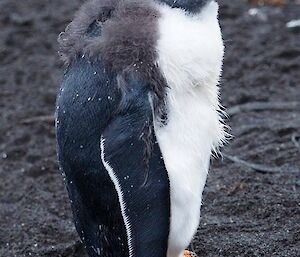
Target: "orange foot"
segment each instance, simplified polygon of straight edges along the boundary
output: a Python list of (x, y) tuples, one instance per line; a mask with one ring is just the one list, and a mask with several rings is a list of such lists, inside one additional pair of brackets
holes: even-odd
[(187, 250), (185, 250), (184, 255), (184, 257), (196, 257), (198, 256), (194, 253)]

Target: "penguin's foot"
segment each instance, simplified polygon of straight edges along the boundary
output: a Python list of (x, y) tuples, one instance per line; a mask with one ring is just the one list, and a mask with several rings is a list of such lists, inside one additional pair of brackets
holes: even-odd
[(187, 250), (185, 250), (184, 253), (184, 257), (196, 257), (198, 256), (194, 253)]

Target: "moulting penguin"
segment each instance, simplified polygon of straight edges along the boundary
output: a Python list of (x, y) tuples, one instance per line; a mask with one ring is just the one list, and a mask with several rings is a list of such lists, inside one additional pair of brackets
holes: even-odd
[(57, 100), (56, 129), (60, 168), (64, 174), (73, 212), (76, 229), (90, 257), (172, 257), (193, 256), (186, 250), (199, 225), (202, 194), (208, 173), (211, 154), (221, 146), (225, 138), (224, 125), (220, 116), (219, 91), (218, 85), (222, 67), (224, 48), (218, 20), (218, 4), (211, 0), (93, 0), (85, 3), (65, 30), (59, 37), (60, 53), (67, 66)]

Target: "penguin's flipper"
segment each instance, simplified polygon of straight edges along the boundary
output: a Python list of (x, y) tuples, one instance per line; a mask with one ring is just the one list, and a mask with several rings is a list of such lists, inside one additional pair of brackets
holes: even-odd
[[(145, 82), (135, 79), (132, 75), (125, 79), (128, 89), (123, 95), (123, 99), (118, 113), (102, 133), (101, 140), (101, 155), (102, 161), (115, 186), (118, 195), (124, 222), (126, 228), (129, 252), (129, 256), (146, 257), (165, 257), (167, 252), (169, 229), (170, 207), (169, 182), (167, 173), (162, 159), (160, 150), (154, 136), (151, 132), (153, 129), (153, 117), (152, 110), (149, 98), (149, 88)], [(147, 156), (148, 149), (153, 147), (151, 156)]]

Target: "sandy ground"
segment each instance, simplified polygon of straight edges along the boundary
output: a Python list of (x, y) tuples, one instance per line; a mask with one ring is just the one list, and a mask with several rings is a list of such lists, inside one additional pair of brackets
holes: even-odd
[[(292, 103), (300, 100), (300, 31), (286, 29), (286, 23), (293, 19), (300, 19), (300, 6), (292, 2), (282, 7), (263, 6), (257, 10), (242, 0), (220, 1), (221, 5), (220, 15), (226, 44), (226, 53), (221, 97), (223, 105), (233, 114), (228, 121), (235, 139), (224, 150), (226, 158), (214, 160), (204, 195), (201, 224), (199, 230), (191, 247), (201, 256), (300, 256), (300, 149), (299, 145), (300, 127), (300, 107)], [(61, 176), (58, 171), (55, 148), (55, 136), (52, 122), (34, 118), (53, 114), (57, 89), (62, 76), (61, 65), (57, 57), (57, 36), (71, 18), (74, 11), (82, 1), (78, 0), (25, 0), (0, 0), (0, 195), (0, 257), (24, 256), (79, 257), (85, 256), (74, 228), (67, 196)], [(232, 107), (246, 104), (251, 108), (247, 111)], [(252, 110), (258, 108), (256, 102), (264, 103), (261, 110)], [(253, 169), (248, 166), (259, 164)]]

